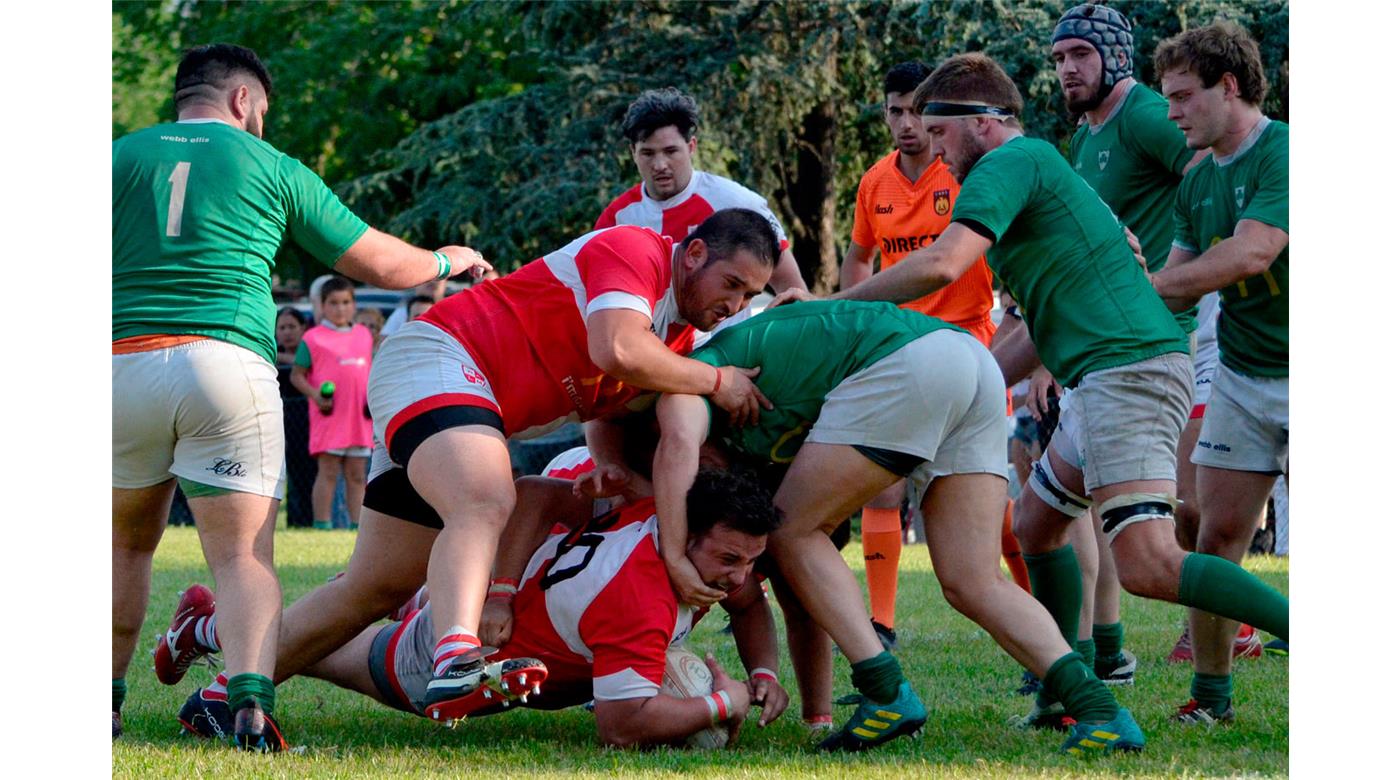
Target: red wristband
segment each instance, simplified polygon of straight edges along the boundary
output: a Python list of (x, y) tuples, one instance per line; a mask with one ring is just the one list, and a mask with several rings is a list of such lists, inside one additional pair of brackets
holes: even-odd
[(713, 693), (709, 696), (714, 705), (713, 710), (714, 712), (713, 721), (717, 723), (726, 721), (729, 716), (729, 700), (727, 694), (721, 690), (721, 692)]
[(713, 395), (719, 392), (722, 382), (722, 372), (720, 368), (716, 366), (716, 381), (710, 395)]

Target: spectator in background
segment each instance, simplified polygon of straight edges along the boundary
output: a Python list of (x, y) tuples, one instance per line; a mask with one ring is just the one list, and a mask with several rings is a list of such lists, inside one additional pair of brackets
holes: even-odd
[(417, 320), (421, 317), (433, 306), (435, 302), (431, 297), (424, 295), (417, 295), (410, 299), (407, 305), (408, 317), (409, 321)]
[(352, 321), (355, 310), (353, 286), (348, 279), (337, 277), (325, 282), (321, 289), (322, 322), (306, 332), (300, 345), (292, 372), (292, 384), (308, 398), (309, 434), (309, 452), (317, 459), (317, 476), (312, 491), (312, 498), (315, 528), (332, 528), (332, 503), (338, 479), (343, 473), (346, 481), (346, 505), (352, 524), (358, 519), (365, 489), (365, 473), (372, 440), (370, 420), (366, 412), (366, 395), (373, 348), (373, 337), (369, 329)]
[(382, 336), (387, 337), (391, 335), (407, 322), (416, 318), (411, 315), (410, 309), (414, 301), (425, 296), (432, 303), (439, 301), (445, 296), (447, 283), (443, 280), (421, 284), (412, 289), (409, 295), (405, 297), (403, 304), (391, 313), (382, 330)]
[(290, 387), (281, 370), (285, 365), (288, 376), (306, 326), (306, 321), (303, 315), (295, 308), (288, 306), (278, 311), (275, 326), (275, 336), (277, 348), (276, 363), (279, 369), (279, 384), (283, 386), (283, 398), (294, 394), (296, 392), (286, 392), (286, 388)]
[(307, 324), (302, 312), (288, 305), (277, 312), (275, 335), (277, 349), (276, 360), (280, 395), (283, 400), (283, 426), (285, 434), (285, 466), (287, 523), (288, 527), (311, 527), (313, 521), (309, 499), (315, 464), (308, 454), (308, 419), (305, 404), (287, 403), (287, 399), (300, 399), (302, 395), (291, 382), (294, 361)]
[(369, 330), (373, 338), (373, 350), (377, 351), (383, 340), (382, 331), (385, 324), (385, 318), (377, 307), (359, 308), (354, 317), (354, 322), (364, 326)]

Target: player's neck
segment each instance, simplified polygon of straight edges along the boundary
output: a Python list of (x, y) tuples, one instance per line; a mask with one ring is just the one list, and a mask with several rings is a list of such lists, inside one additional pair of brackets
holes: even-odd
[(1109, 119), (1131, 89), (1137, 83), (1131, 76), (1116, 83), (1102, 102), (1095, 108), (1085, 112), (1086, 119), (1091, 126), (1103, 125)]
[(243, 129), (241, 124), (236, 121), (229, 113), (217, 107), (208, 105), (195, 105), (178, 112), (177, 121), (181, 121), (197, 119), (214, 119), (239, 129)]
[(1210, 147), (1215, 158), (1226, 158), (1237, 152), (1245, 141), (1251, 136), (1263, 115), (1258, 107), (1240, 103), (1240, 110), (1232, 112), (1232, 117), (1224, 135)]
[(932, 143), (925, 146), (924, 151), (916, 155), (908, 155), (902, 151), (898, 153), (896, 163), (899, 170), (903, 176), (911, 182), (917, 182), (928, 168), (934, 161), (935, 157), (932, 153)]

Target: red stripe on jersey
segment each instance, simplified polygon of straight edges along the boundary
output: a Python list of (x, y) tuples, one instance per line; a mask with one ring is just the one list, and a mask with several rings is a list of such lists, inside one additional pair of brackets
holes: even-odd
[(385, 665), (386, 675), (400, 704), (410, 712), (414, 709), (413, 705), (406, 694), (396, 674), (396, 658), (399, 642), (407, 626), (419, 615), (419, 610), (414, 610), (404, 620), (400, 622), (391, 636), (386, 648)]
[(501, 410), (488, 400), (477, 395), (462, 393), (445, 393), (422, 399), (408, 406), (392, 417), (386, 427), (384, 444), (386, 449), (392, 446), (393, 438), (400, 427), (416, 417), (432, 410), (453, 406), (469, 406), (487, 409), (500, 414)]

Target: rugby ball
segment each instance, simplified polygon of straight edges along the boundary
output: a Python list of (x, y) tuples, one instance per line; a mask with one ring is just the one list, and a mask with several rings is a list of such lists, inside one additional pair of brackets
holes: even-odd
[[(713, 692), (713, 677), (704, 660), (684, 646), (676, 645), (668, 649), (661, 688), (661, 692), (677, 698), (685, 698), (708, 695)], [(718, 749), (726, 746), (728, 739), (728, 729), (721, 725), (701, 730), (687, 738), (685, 742), (688, 747), (698, 749)]]

